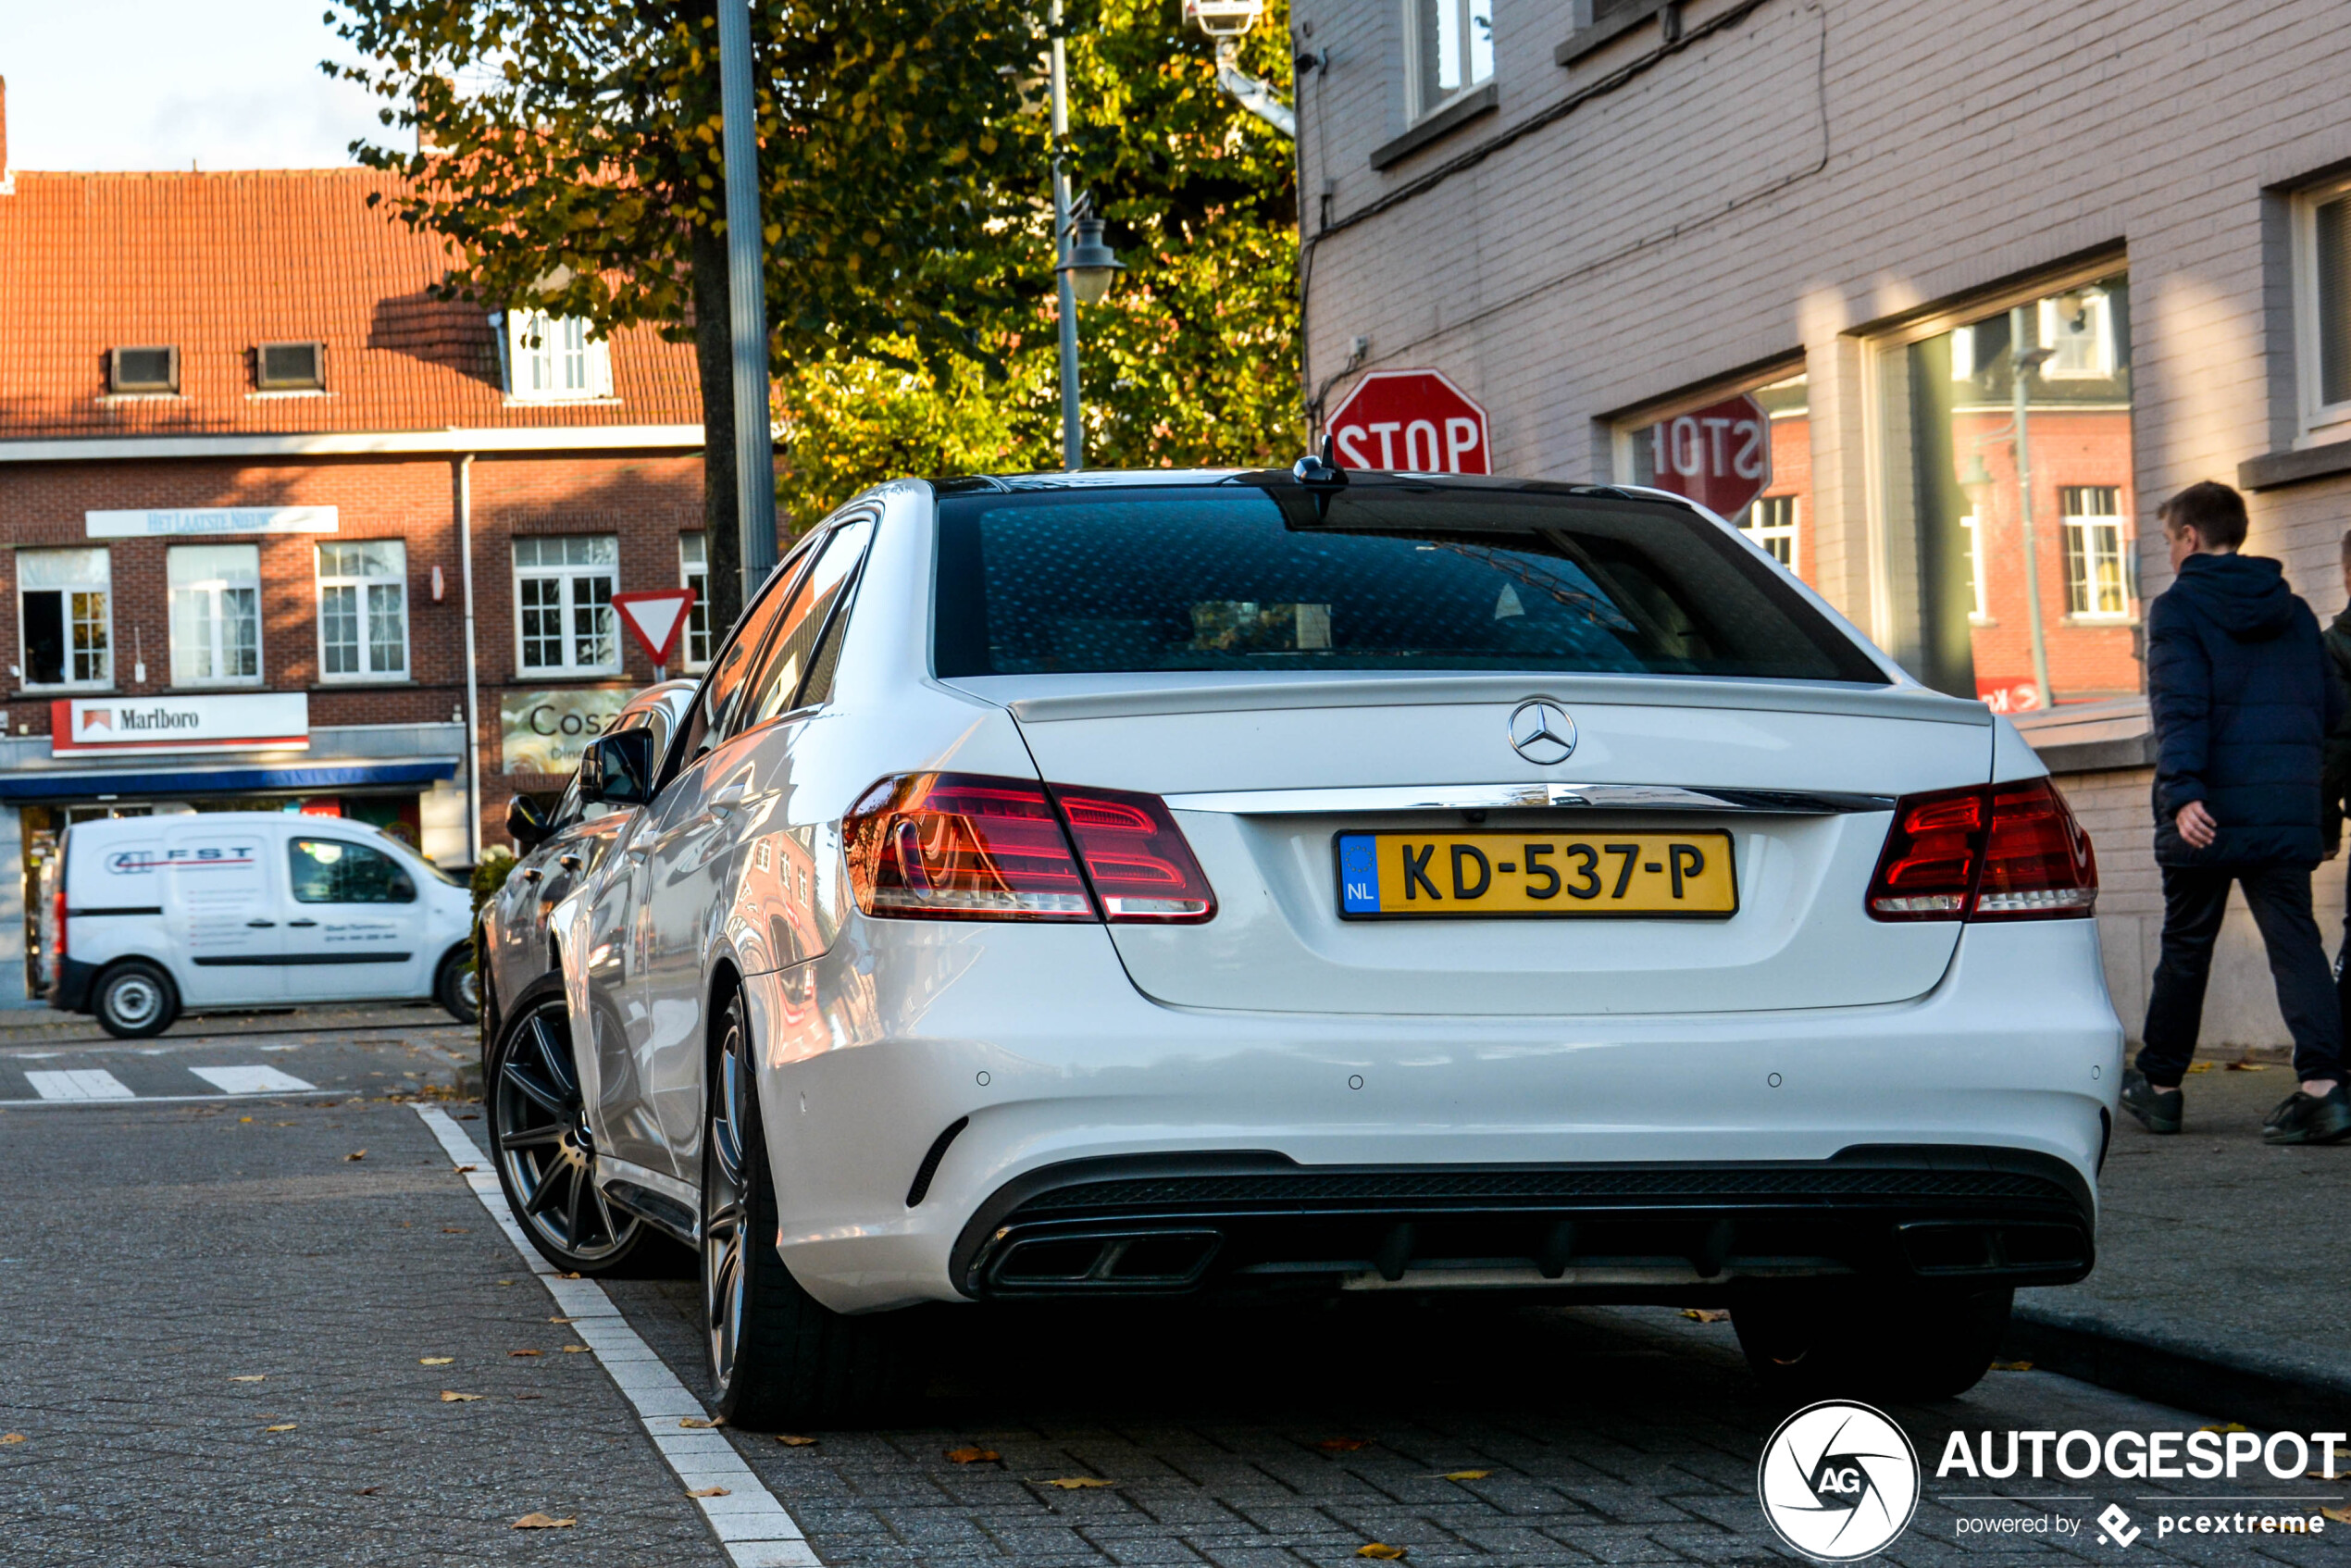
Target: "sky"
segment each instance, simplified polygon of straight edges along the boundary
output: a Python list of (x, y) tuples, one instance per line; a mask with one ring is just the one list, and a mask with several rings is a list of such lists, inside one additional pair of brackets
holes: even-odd
[(376, 122), (376, 103), (355, 87), (328, 80), (317, 68), (324, 57), (349, 58), (349, 50), (322, 21), (328, 0), (0, 0), (0, 76), (6, 81), (7, 161), (11, 168), (37, 170), (141, 170), (332, 167), (351, 164), (348, 143), (360, 137), (404, 146), (408, 138)]

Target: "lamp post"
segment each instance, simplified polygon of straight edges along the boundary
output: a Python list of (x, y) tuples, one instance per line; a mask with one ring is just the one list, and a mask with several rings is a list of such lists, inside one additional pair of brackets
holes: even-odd
[(1073, 205), (1063, 148), (1068, 134), (1066, 68), (1062, 0), (1051, 0), (1050, 14), (1051, 126), (1054, 147), (1052, 180), (1059, 327), (1059, 355), (1064, 467), (1073, 472), (1084, 467), (1084, 442), (1079, 397), (1077, 314), (1078, 304), (1096, 305), (1105, 296), (1121, 265), (1103, 240), (1101, 220), (1093, 212), (1089, 197), (1081, 197)]
[(2028, 351), (2022, 346), (2031, 306), (2020, 305), (2010, 311), (2009, 340), (2011, 361), (2013, 441), (2020, 521), (2023, 544), (2031, 655), (2038, 709), (2046, 710), (2053, 704), (2047, 661), (2038, 569), (2037, 542), (2033, 515), (2031, 470), (2027, 419), (2028, 380), (2053, 353), (2046, 347)]
[(730, 327), (731, 376), (742, 604), (746, 605), (777, 563), (766, 327), (764, 311), (763, 241), (755, 137), (749, 0), (718, 0), (717, 10)]

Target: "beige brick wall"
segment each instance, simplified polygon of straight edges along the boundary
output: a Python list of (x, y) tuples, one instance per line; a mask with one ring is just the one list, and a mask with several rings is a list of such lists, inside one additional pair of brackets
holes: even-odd
[[(2239, 462), (2292, 442), (2296, 428), (2280, 188), (2351, 160), (2351, 30), (2329, 0), (2217, 8), (2166, 0), (2044, 1), (1950, 11), (1905, 0), (1760, 0), (1735, 21), (1516, 141), (1466, 155), (1638, 62), (1661, 43), (1648, 24), (1565, 70), (1552, 61), (1573, 21), (1566, 0), (1494, 0), (1499, 110), (1379, 172), (1367, 155), (1402, 129), (1402, 6), (1396, 0), (1295, 0), (1293, 17), (1330, 63), (1300, 82), (1303, 230), (1312, 252), (1307, 318), (1310, 385), (1331, 380), (1359, 334), (1372, 344), (1366, 367), (1435, 366), (1486, 404), (1500, 469), (1571, 480), (1607, 477), (1606, 416), (1799, 350), (1810, 374), (1814, 503), (1808, 549), (1822, 590), (1865, 627), (1885, 623), (1876, 581), (1865, 328), (2107, 247), (2128, 252), (2133, 324), (2134, 488), (2145, 507), (2197, 478), (2233, 479)], [(2117, 1010), (2136, 1035), (2161, 917), (2143, 770), (2066, 779), (2096, 840), (2107, 889), (2102, 927)], [(2334, 542), (2351, 518), (2351, 479), (2256, 495), (2253, 550), (2278, 556), (2323, 618), (2343, 605)], [(2257, 940), (2240, 910), (2228, 927), (2207, 1016), (2213, 1041), (2266, 1046), (2283, 1039)], [(2343, 910), (2340, 861), (2320, 872), (2320, 918), (2332, 940)], [(1691, 0), (1682, 11), (1691, 32), (1740, 10), (1744, 0)], [(2170, 575), (2158, 547), (2141, 560), (2144, 591), (2160, 592)], [(1463, 167), (1414, 195), (1404, 193), (1453, 159)]]

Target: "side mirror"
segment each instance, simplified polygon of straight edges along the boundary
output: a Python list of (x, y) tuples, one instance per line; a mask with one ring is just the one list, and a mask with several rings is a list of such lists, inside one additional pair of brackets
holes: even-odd
[(617, 807), (641, 805), (652, 797), (651, 782), (655, 760), (650, 731), (641, 728), (604, 734), (588, 746), (582, 757), (578, 773), (581, 800)]
[(540, 803), (530, 795), (517, 793), (510, 800), (504, 821), (507, 833), (524, 852), (528, 852), (552, 835), (552, 826)]

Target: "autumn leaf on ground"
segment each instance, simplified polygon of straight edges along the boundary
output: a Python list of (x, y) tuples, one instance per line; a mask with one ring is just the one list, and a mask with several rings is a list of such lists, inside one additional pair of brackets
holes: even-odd
[(510, 1357), (520, 1358), (539, 1357), (544, 1353), (541, 1350), (534, 1349), (513, 1350), (507, 1352)]
[(815, 1445), (819, 1439), (810, 1437), (794, 1435), (777, 1434), (775, 1438), (778, 1443), (790, 1447), (802, 1447)]
[(367, 1151), (362, 1150), (343, 1156), (346, 1162), (357, 1162), (365, 1159)]
[(944, 1456), (956, 1464), (967, 1464), (998, 1462), (1001, 1456), (997, 1450), (975, 1446), (948, 1450)]
[(255, 1121), (255, 1118), (249, 1116), (239, 1117), (240, 1124), (249, 1124)]
[(1379, 1542), (1373, 1542), (1358, 1548), (1355, 1554), (1359, 1557), (1387, 1561), (1399, 1561), (1407, 1558), (1409, 1549)]
[(1332, 1437), (1320, 1440), (1316, 1446), (1323, 1450), (1332, 1452), (1350, 1452), (1361, 1450), (1367, 1446), (1368, 1440), (1350, 1437)]
[(2337, 1509), (2320, 1508), (2320, 1512), (2327, 1518), (2342, 1524), (2351, 1524), (2351, 1509)]
[(482, 1400), (486, 1397), (480, 1394), (464, 1393), (443, 1389), (440, 1395), (440, 1402), (471, 1402)]
[(557, 1274), (556, 1277), (570, 1280), (578, 1280), (583, 1278), (582, 1275), (577, 1272)]
[(703, 1429), (717, 1427), (726, 1425), (724, 1416), (710, 1419), (692, 1417), (681, 1418), (678, 1424), (681, 1428), (690, 1429)]
[(1701, 1323), (1710, 1324), (1729, 1321), (1730, 1314), (1726, 1310), (1692, 1308), (1684, 1310), (1682, 1314), (1685, 1318)]
[(686, 1495), (696, 1499), (731, 1495), (728, 1488), (715, 1486), (707, 1487), (690, 1489)]
[(9, 1445), (21, 1444), (27, 1441), (26, 1436), (22, 1433), (12, 1432), (5, 1434), (0, 1434), (0, 1445)]
[(451, 1364), (455, 1358), (449, 1356), (429, 1356), (419, 1358), (419, 1364), (430, 1366)]
[(516, 1529), (549, 1529), (573, 1527), (576, 1524), (576, 1518), (567, 1517), (559, 1519), (552, 1517), (543, 1512), (532, 1512), (515, 1521), (511, 1527)]
[(2189, 1074), (2195, 1074), (2207, 1073), (2212, 1070), (2214, 1064), (2208, 1062), (2192, 1064), (2185, 1071)]
[(1117, 1484), (1112, 1480), (1089, 1477), (1068, 1477), (1045, 1480), (1042, 1484), (1064, 1489), (1076, 1489), (1109, 1487)]
[(1492, 1475), (1490, 1470), (1474, 1469), (1444, 1473), (1440, 1478), (1457, 1482), (1486, 1479)]
[(255, 1383), (266, 1380), (266, 1375), (243, 1375), (230, 1376), (229, 1381), (243, 1383)]
[(354, 1495), (366, 1496), (379, 1494), (382, 1489), (380, 1484), (357, 1489)]
[(2243, 1061), (2236, 1061), (2226, 1064), (2227, 1071), (2248, 1072), (2259, 1072), (2269, 1070), (2268, 1064)]
[(466, 1234), (469, 1232), (464, 1227), (441, 1227), (441, 1234)]
[(468, 1164), (453, 1166), (453, 1174), (463, 1174), (474, 1172), (479, 1169), (478, 1165)]
[(561, 1347), (564, 1353), (583, 1353), (588, 1351), (590, 1348), (584, 1345), (571, 1344)]
[(1995, 1361), (1990, 1363), (1990, 1370), (2011, 1372), (2025, 1372), (2034, 1370), (2034, 1363), (2027, 1359), (2019, 1361)]
[(568, 1316), (551, 1316), (547, 1321), (554, 1325), (569, 1325), (575, 1322), (575, 1318)]
[(2249, 1432), (2250, 1428), (2239, 1423), (2226, 1423), (2228, 1424), (2209, 1425), (2198, 1428), (2199, 1432), (2224, 1434)]
[(268, 1425), (263, 1429), (265, 1433), (278, 1433), (291, 1431), (296, 1429), (297, 1424), (292, 1423)]

